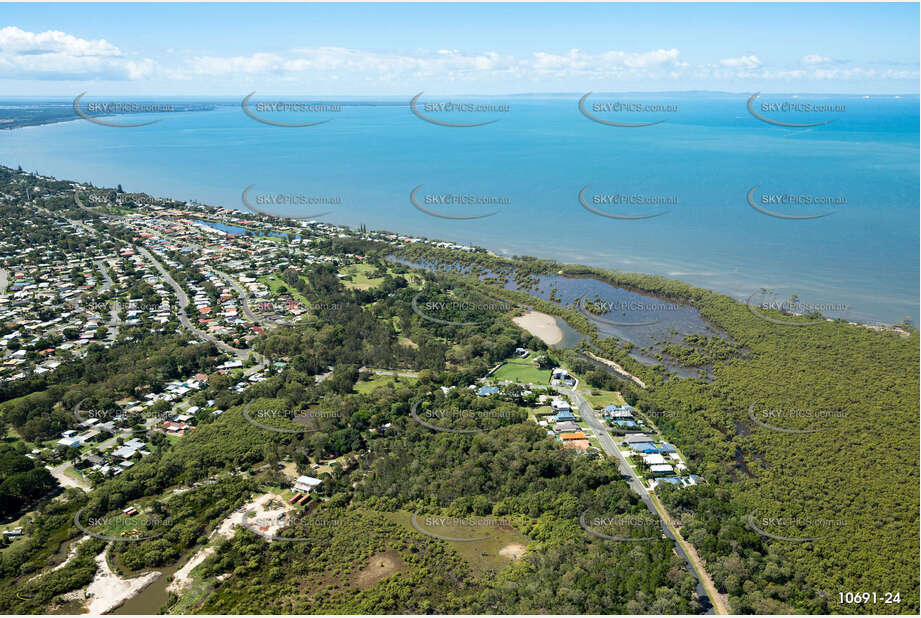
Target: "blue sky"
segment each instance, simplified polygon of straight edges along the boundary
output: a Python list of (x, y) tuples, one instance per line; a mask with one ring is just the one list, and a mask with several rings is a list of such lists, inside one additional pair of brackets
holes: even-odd
[(88, 89), (94, 95), (240, 95), (255, 90), (265, 94), (409, 96), (417, 92), (498, 94), (534, 92), (713, 90), (748, 92), (919, 93), (919, 4), (770, 4), (314, 4), (0, 4), (0, 91), (5, 95), (67, 97)]

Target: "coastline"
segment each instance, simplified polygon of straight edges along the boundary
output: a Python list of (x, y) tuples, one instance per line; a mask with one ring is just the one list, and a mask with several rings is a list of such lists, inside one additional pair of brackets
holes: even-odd
[(526, 313), (522, 316), (512, 318), (513, 322), (534, 336), (540, 339), (549, 346), (555, 345), (559, 343), (563, 340), (563, 331), (559, 326), (555, 317), (547, 314), (531, 310)]
[[(369, 228), (367, 232), (396, 234), (402, 236), (412, 236), (432, 243), (445, 242), (469, 244), (501, 259), (511, 259), (515, 254), (558, 262), (563, 267), (592, 268), (620, 274), (657, 277), (667, 281), (674, 281), (686, 286), (697, 288), (722, 295), (742, 304), (746, 304), (746, 294), (705, 283), (695, 283), (685, 278), (679, 278), (659, 272), (653, 267), (625, 268), (609, 265), (602, 265), (573, 261), (574, 257), (562, 258), (560, 254), (534, 247), (512, 251), (461, 240), (454, 240), (431, 236), (427, 233), (400, 231), (384, 228)], [(841, 319), (847, 323), (879, 331), (904, 332), (897, 327), (898, 322), (891, 322), (866, 316), (858, 317), (841, 317), (822, 314), (823, 318), (827, 320)], [(250, 214), (247, 210), (234, 205), (199, 204), (199, 208), (231, 210), (237, 216), (244, 217)], [(160, 199), (188, 204), (188, 200), (167, 195), (157, 195), (146, 190), (134, 192)], [(296, 221), (277, 216), (282, 222), (281, 226), (297, 230), (301, 228)], [(323, 222), (318, 222), (335, 227), (344, 227), (354, 232), (359, 224)], [(650, 296), (661, 297), (652, 290), (626, 287), (623, 288)], [(34, 172), (27, 172), (55, 180), (59, 178)], [(578, 274), (566, 273), (564, 276), (578, 278)], [(4, 167), (15, 171), (15, 167), (0, 163)], [(234, 221), (229, 224), (250, 229)], [(65, 179), (65, 181), (86, 184), (85, 182)], [(752, 285), (752, 289), (759, 289), (760, 286)], [(228, 223), (224, 221), (212, 221), (216, 223)], [(208, 216), (200, 216), (201, 220)]]
[(88, 613), (98, 615), (106, 613), (116, 608), (127, 600), (135, 596), (161, 576), (161, 572), (154, 571), (132, 578), (121, 578), (110, 569), (106, 556), (108, 546), (95, 558), (97, 566), (97, 572), (93, 579), (86, 587), (86, 593), (89, 597), (87, 608)]

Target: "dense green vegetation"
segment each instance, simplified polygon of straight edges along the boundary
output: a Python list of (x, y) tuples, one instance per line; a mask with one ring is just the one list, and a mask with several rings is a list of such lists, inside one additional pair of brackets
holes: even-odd
[(74, 359), (51, 372), (32, 376), (24, 380), (0, 383), (0, 409), (6, 422), (14, 427), (27, 441), (55, 438), (61, 431), (75, 426), (77, 420), (72, 411), (76, 404), (84, 400), (83, 407), (87, 409), (111, 410), (115, 401), (125, 397), (137, 397), (173, 379), (184, 378), (199, 372), (208, 373), (216, 366), (217, 351), (212, 344), (188, 345), (187, 337), (179, 335), (161, 335), (149, 333), (138, 341), (106, 349), (101, 346), (91, 346), (86, 357)]
[[(919, 332), (909, 328), (909, 336), (833, 321), (802, 327), (779, 325), (757, 318), (743, 304), (716, 293), (658, 276), (614, 272), (568, 265), (561, 270), (569, 276), (592, 277), (624, 288), (694, 305), (701, 315), (728, 335), (729, 340), (690, 335), (666, 351), (688, 366), (712, 365), (712, 379), (674, 379), (638, 364), (626, 354), (630, 348), (613, 339), (592, 340), (605, 357), (617, 360), (652, 386), (645, 391), (621, 380), (626, 399), (650, 415), (668, 438), (679, 445), (708, 484), (688, 489), (664, 488), (663, 500), (676, 517), (695, 515), (685, 534), (696, 545), (721, 591), (728, 594), (733, 608), (740, 612), (910, 612), (918, 610), (918, 506)], [(876, 589), (901, 592), (901, 606), (847, 606), (838, 604), (838, 592)], [(753, 511), (761, 518), (799, 519), (800, 524), (769, 528), (766, 532), (787, 537), (828, 536), (816, 542), (782, 541), (758, 535), (745, 524)], [(781, 428), (818, 431), (792, 434), (765, 429), (748, 419), (751, 405), (779, 411)], [(467, 254), (456, 257), (473, 270), (473, 261), (487, 269), (510, 262), (504, 259)], [(455, 251), (415, 248), (415, 259), (454, 258)]]
[(41, 497), (57, 486), (57, 482), (45, 468), (33, 460), (28, 458), (20, 450), (9, 444), (0, 444), (0, 518), (6, 517), (15, 513), (35, 500)]
[[(352, 237), (322, 239), (312, 247), (322, 256), (361, 255), (374, 287), (343, 285), (337, 264), (306, 264), (287, 254), (276, 276), (311, 305), (309, 322), (266, 330), (251, 346), (273, 363), (260, 381), (239, 389), (240, 373), (215, 370), (224, 357), (212, 344), (190, 345), (186, 335), (135, 330), (108, 351), (99, 345), (53, 371), (0, 385), (0, 429), (14, 431), (0, 449), (2, 516), (34, 508), (18, 521), (26, 535), (0, 550), (0, 609), (10, 614), (62, 610), (62, 595), (87, 585), (106, 542), (94, 538), (80, 544), (66, 566), (54, 571), (83, 534), (73, 523), (76, 512), (102, 519), (133, 505), (160, 518), (144, 530), (157, 538), (113, 544), (105, 555), (121, 575), (179, 565), (207, 545), (215, 550), (196, 572), (195, 595), (167, 598), (166, 610), (206, 613), (538, 613), (651, 614), (699, 613), (694, 577), (656, 530), (643, 542), (617, 542), (592, 535), (580, 526), (580, 514), (647, 517), (649, 512), (621, 477), (613, 459), (563, 448), (527, 417), (538, 404), (520, 385), (505, 386), (496, 397), (477, 397), (478, 379), (521, 346), (547, 358), (543, 368), (561, 363), (590, 387), (619, 392), (683, 452), (703, 484), (685, 488), (662, 486), (656, 492), (699, 553), (719, 590), (738, 613), (918, 612), (918, 332), (902, 335), (833, 321), (800, 328), (769, 323), (728, 297), (663, 278), (413, 244), (396, 250), (400, 258), (433, 267), (420, 273), (421, 289), (399, 275), (410, 267), (384, 260), (394, 246)], [(198, 413), (195, 430), (181, 436), (146, 435), (151, 451), (115, 478), (99, 479), (90, 493), (71, 488), (52, 499), (45, 496), (57, 483), (26, 456), (25, 441), (49, 440), (75, 424), (74, 405), (103, 410), (194, 373), (208, 373), (207, 387), (189, 398), (197, 406), (212, 398), (224, 414)], [(661, 358), (704, 371), (700, 378), (678, 378), (663, 364), (646, 366), (631, 356), (632, 343), (601, 337), (585, 313), (533, 295), (538, 275), (556, 274), (597, 279), (693, 306), (719, 330), (720, 337), (692, 333), (660, 345)], [(311, 538), (302, 542), (270, 541), (239, 528), (226, 542), (210, 536), (233, 511), (271, 488), (289, 487), (292, 474), (314, 474), (323, 482), (282, 535)], [(528, 546), (518, 558), (430, 536), (409, 525), (410, 515), (502, 519), (506, 528), (496, 538)], [(561, 317), (587, 339), (573, 350), (552, 350), (510, 321), (525, 306)], [(838, 605), (838, 592), (900, 592), (899, 606)], [(643, 389), (589, 357), (589, 353), (617, 362), (647, 384)], [(362, 367), (412, 372), (369, 383), (371, 373)], [(128, 294), (152, 300), (150, 286), (138, 284)], [(63, 198), (46, 204), (53, 212), (66, 212), (71, 205)], [(42, 242), (70, 243), (49, 229)], [(764, 415), (774, 430), (751, 419), (749, 410)], [(161, 414), (173, 407), (161, 401), (149, 410)], [(751, 515), (769, 535), (748, 526)]]

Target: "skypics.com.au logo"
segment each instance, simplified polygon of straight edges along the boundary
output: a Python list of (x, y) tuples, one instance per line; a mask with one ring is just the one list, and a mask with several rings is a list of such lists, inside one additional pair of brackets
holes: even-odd
[[(424, 185), (420, 184), (413, 189), (410, 194), (410, 203), (418, 210), (431, 216), (449, 220), (469, 220), (480, 219), (493, 216), (499, 213), (502, 207), (509, 207), (512, 203), (511, 197), (463, 191), (459, 192), (427, 193), (420, 192)], [(449, 211), (469, 213), (474, 214), (453, 214)], [(485, 208), (490, 208), (489, 212), (481, 212)]]
[(661, 526), (661, 521), (650, 513), (636, 514), (625, 514), (621, 513), (613, 514), (598, 512), (594, 509), (587, 509), (580, 514), (579, 522), (581, 527), (590, 534), (602, 539), (620, 542), (636, 542), (657, 540), (662, 537)]
[(655, 218), (669, 213), (671, 208), (677, 207), (681, 201), (677, 195), (658, 195), (639, 192), (621, 193), (602, 193), (588, 194), (591, 185), (585, 185), (578, 194), (578, 201), (583, 208), (597, 215), (612, 219), (625, 220), (639, 220)]
[[(787, 128), (806, 128), (823, 126), (834, 122), (834, 118), (828, 119), (829, 114), (838, 114), (847, 112), (847, 106), (842, 104), (819, 103), (794, 97), (790, 100), (766, 101), (756, 101), (761, 95), (760, 91), (752, 95), (747, 102), (747, 108), (750, 114), (764, 123)], [(793, 121), (799, 118), (816, 119), (809, 122)], [(784, 117), (788, 120), (780, 120)]]
[(762, 214), (784, 220), (795, 220), (799, 221), (821, 219), (836, 213), (828, 208), (848, 206), (847, 196), (841, 195), (814, 193), (805, 191), (797, 192), (762, 193), (756, 197), (756, 191), (760, 185), (755, 185), (746, 193), (746, 201), (751, 208)]
[[(579, 100), (578, 108), (581, 114), (594, 122), (611, 127), (632, 128), (648, 127), (665, 123), (666, 119), (661, 118), (662, 114), (679, 112), (678, 104), (669, 104), (616, 100), (610, 100), (591, 103), (590, 108), (587, 102), (592, 92), (588, 92)], [(637, 118), (657, 117), (657, 120), (626, 122), (626, 117)]]
[(490, 539), (490, 532), (502, 528), (508, 529), (513, 527), (513, 521), (489, 516), (475, 516), (461, 517), (426, 515), (420, 515), (417, 510), (411, 517), (411, 525), (419, 532), (430, 537), (446, 541), (461, 542), (475, 542)]
[(793, 295), (787, 300), (779, 300), (773, 291), (764, 288), (748, 297), (746, 304), (750, 312), (761, 320), (779, 325), (799, 327), (823, 324), (831, 318), (824, 317), (826, 313), (833, 313), (840, 318), (846, 318), (849, 306), (843, 303), (811, 303), (801, 302), (797, 296)]
[[(814, 409), (758, 406), (755, 402), (748, 407), (748, 418), (762, 428), (778, 432), (793, 434), (804, 434), (822, 431), (822, 427), (834, 419), (846, 418), (848, 413), (839, 409)], [(789, 425), (799, 425), (799, 427), (793, 427)]]
[(341, 412), (329, 410), (295, 410), (275, 408), (252, 408), (253, 401), (245, 403), (242, 413), (245, 419), (254, 426), (267, 431), (284, 434), (299, 434), (316, 432), (320, 430), (319, 421), (333, 419), (340, 419), (344, 417)]
[[(256, 184), (251, 184), (241, 193), (241, 200), (244, 206), (252, 212), (266, 216), (297, 220), (309, 220), (321, 217), (330, 213), (330, 210), (316, 212), (312, 211), (317, 208), (341, 207), (343, 203), (342, 196), (322, 195), (311, 195), (299, 193), (279, 192), (273, 192), (251, 193)], [(305, 209), (310, 210), (310, 213), (298, 212)]]
[[(460, 102), (447, 100), (441, 101), (419, 102), (424, 92), (419, 92), (410, 102), (410, 110), (417, 118), (434, 125), (455, 128), (469, 128), (486, 126), (498, 122), (498, 118), (493, 118), (497, 114), (509, 113), (510, 109), (508, 104), (477, 102)], [(488, 119), (468, 121), (462, 119), (467, 117), (479, 119), (484, 117)], [(441, 118), (435, 117), (441, 114)]]
[(125, 128), (140, 127), (150, 125), (160, 121), (156, 119), (141, 122), (127, 123), (102, 120), (99, 116), (104, 115), (122, 115), (173, 112), (177, 110), (176, 105), (149, 101), (116, 101), (87, 103), (85, 112), (81, 107), (82, 100), (87, 94), (86, 90), (73, 100), (73, 110), (78, 116), (95, 124), (108, 127)]
[(272, 114), (285, 114), (289, 116), (293, 114), (322, 114), (341, 113), (342, 105), (318, 102), (312, 103), (296, 101), (251, 102), (252, 98), (256, 95), (255, 91), (248, 94), (241, 102), (242, 111), (249, 117), (264, 124), (277, 127), (292, 128), (298, 128), (318, 126), (329, 122), (332, 118), (327, 118), (320, 120), (311, 120), (304, 122), (290, 122), (270, 119), (266, 116)]
[(517, 417), (510, 411), (499, 409), (483, 409), (477, 410), (442, 407), (420, 409), (421, 402), (417, 401), (412, 405), (410, 413), (411, 418), (424, 427), (437, 432), (468, 434), (481, 433), (487, 429), (465, 429), (446, 427), (443, 422), (474, 421), (489, 419), (513, 419)]
[(137, 542), (154, 539), (163, 535), (175, 522), (168, 517), (155, 514), (140, 514), (132, 507), (126, 508), (119, 514), (100, 517), (84, 515), (86, 506), (75, 513), (73, 521), (75, 526), (85, 534), (103, 540), (117, 542)]
[(475, 301), (459, 300), (454, 298), (432, 299), (419, 301), (425, 292), (419, 292), (411, 301), (412, 310), (415, 314), (432, 323), (457, 326), (472, 326), (484, 323), (485, 319), (469, 320), (445, 319), (450, 317), (465, 316), (483, 317), (487, 315), (505, 313), (515, 308), (513, 304), (503, 301), (488, 299), (481, 301)]
[[(681, 309), (681, 305), (657, 302), (609, 301), (601, 299), (588, 299), (583, 297), (578, 300), (576, 305), (578, 310), (589, 319), (595, 321), (613, 326), (646, 326), (653, 325), (661, 321), (661, 312), (668, 311), (677, 311)], [(634, 319), (615, 320), (605, 316), (611, 314), (619, 314), (625, 318), (629, 317)]]

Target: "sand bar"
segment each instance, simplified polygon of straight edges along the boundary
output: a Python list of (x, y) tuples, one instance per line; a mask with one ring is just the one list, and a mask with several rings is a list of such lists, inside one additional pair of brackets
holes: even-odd
[(560, 343), (563, 339), (563, 331), (559, 326), (555, 317), (550, 315), (534, 311), (530, 311), (521, 316), (513, 318), (513, 322), (522, 328), (543, 341), (548, 345), (554, 345)]
[(160, 577), (161, 573), (157, 571), (150, 572), (135, 578), (125, 579), (121, 578), (108, 567), (105, 548), (95, 559), (97, 566), (97, 571), (92, 582), (88, 586), (86, 591), (90, 598), (88, 608), (88, 613), (98, 615), (110, 611), (137, 594), (147, 586)]

